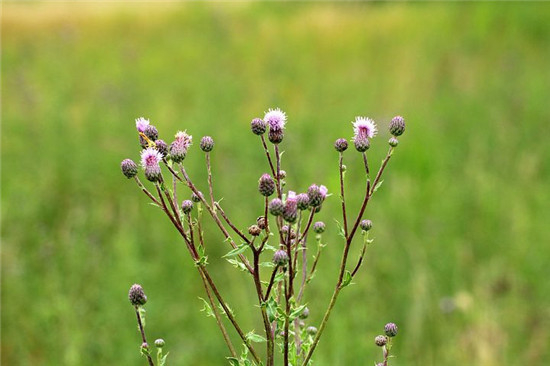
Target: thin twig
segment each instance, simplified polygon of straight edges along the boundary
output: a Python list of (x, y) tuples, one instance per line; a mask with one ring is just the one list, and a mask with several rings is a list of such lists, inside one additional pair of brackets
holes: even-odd
[[(148, 344), (146, 338), (145, 331), (144, 333), (144, 328), (142, 323), (141, 316), (139, 312), (139, 307), (137, 306), (135, 306), (136, 315), (138, 324), (142, 338), (142, 340), (144, 344)], [(149, 354), (150, 353), (146, 353), (146, 356), (148, 360), (148, 362), (150, 366), (154, 366), (153, 360)]]

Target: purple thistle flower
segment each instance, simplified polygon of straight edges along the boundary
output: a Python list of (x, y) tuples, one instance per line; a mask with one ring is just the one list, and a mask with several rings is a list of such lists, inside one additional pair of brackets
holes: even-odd
[(392, 135), (397, 137), (403, 134), (405, 130), (405, 122), (403, 117), (401, 116), (395, 116), (391, 121), (389, 126), (389, 130)]
[(285, 221), (286, 221), (291, 223), (296, 221), (297, 217), (297, 205), (298, 201), (295, 192), (291, 191), (289, 191), (285, 204), (282, 215)]
[(121, 169), (123, 174), (128, 178), (132, 178), (137, 175), (138, 169), (138, 168), (135, 162), (130, 159), (126, 159), (121, 162)]
[(192, 136), (187, 134), (185, 131), (179, 131), (175, 136), (175, 140), (171, 143), (170, 148), (170, 154), (171, 158), (174, 162), (178, 163), (182, 162), (185, 158), (188, 150), (192, 142)]
[(161, 170), (159, 164), (162, 159), (162, 154), (154, 148), (148, 148), (143, 150), (141, 154), (141, 164), (145, 171), (145, 175), (147, 179), (153, 182), (160, 180), (161, 174)]
[(146, 129), (150, 122), (146, 119), (142, 117), (140, 117), (135, 120), (136, 126), (138, 132), (145, 132)]
[(369, 138), (373, 138), (377, 133), (377, 128), (375, 123), (372, 119), (365, 117), (356, 117), (355, 122), (352, 122), (354, 129), (354, 140), (358, 137)]
[(398, 329), (397, 325), (394, 323), (387, 323), (385, 326), (385, 334), (389, 337), (393, 337), (397, 335)]
[(168, 151), (168, 147), (165, 141), (160, 139), (159, 139), (155, 141), (156, 148), (163, 156), (163, 157), (167, 155)]
[(257, 135), (261, 135), (264, 134), (267, 128), (267, 123), (263, 120), (259, 118), (256, 118), (252, 120), (251, 125), (251, 129), (253, 133)]
[(325, 199), (327, 195), (328, 190), (325, 186), (321, 185), (320, 187), (315, 184), (312, 184), (308, 189), (307, 193), (309, 197), (309, 205), (312, 207), (317, 207), (321, 205)]
[(270, 213), (275, 216), (279, 216), (283, 213), (284, 207), (283, 202), (278, 198), (274, 198), (269, 204), (268, 208)]
[(266, 113), (264, 117), (264, 121), (268, 123), (270, 130), (277, 131), (282, 131), (285, 127), (286, 120), (287, 118), (285, 113), (278, 108), (274, 109), (269, 109), (267, 113)]
[(288, 264), (289, 258), (287, 252), (283, 250), (277, 250), (274, 254), (273, 259), (273, 263), (277, 265), (278, 266), (286, 266), (287, 262)]
[(152, 125), (147, 125), (144, 131), (143, 131), (144, 133), (150, 140), (155, 141), (158, 139), (158, 131), (156, 127)]
[(136, 306), (140, 306), (145, 304), (147, 302), (147, 298), (141, 285), (137, 284), (133, 284), (135, 285), (132, 285), (129, 291), (128, 297), (132, 305)]

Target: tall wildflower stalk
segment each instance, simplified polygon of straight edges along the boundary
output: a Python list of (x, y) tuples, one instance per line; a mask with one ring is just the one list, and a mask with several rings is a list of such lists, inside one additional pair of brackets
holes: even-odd
[[(185, 168), (185, 161), (194, 139), (185, 131), (178, 131), (169, 145), (159, 138), (158, 130), (143, 118), (137, 118), (136, 125), (141, 152), (141, 165), (147, 186), (138, 178), (138, 165), (130, 159), (122, 160), (121, 169), (126, 177), (134, 180), (138, 187), (170, 221), (179, 234), (194, 263), (206, 294), (205, 309), (215, 320), (229, 351), (228, 362), (232, 365), (262, 365), (273, 366), (277, 362), (287, 365), (310, 365), (314, 353), (326, 328), (340, 294), (353, 280), (363, 263), (368, 247), (374, 241), (368, 237), (374, 223), (363, 217), (368, 204), (382, 183), (382, 176), (405, 128), (404, 118), (397, 116), (388, 124), (391, 135), (388, 153), (373, 176), (367, 155), (371, 140), (379, 133), (376, 123), (367, 117), (357, 117), (353, 123), (354, 135), (351, 141), (362, 158), (365, 180), (364, 195), (358, 212), (351, 214), (347, 210), (345, 190), (345, 154), (349, 146), (348, 140), (341, 138), (336, 140), (334, 147), (338, 154), (339, 193), (342, 213), (338, 215), (340, 234), (344, 243), (337, 277), (332, 295), (320, 323), (316, 326), (308, 323), (310, 311), (319, 311), (304, 301), (307, 286), (313, 279), (325, 244), (322, 236), (327, 226), (316, 218), (329, 194), (325, 185), (313, 183), (302, 193), (287, 189), (280, 145), (284, 140), (287, 115), (278, 108), (269, 110), (262, 118), (254, 118), (251, 123), (251, 131), (259, 137), (261, 147), (266, 157), (266, 172), (258, 179), (258, 192), (264, 206), (248, 228), (242, 228), (234, 223), (215, 195), (211, 159), (215, 158), (213, 137), (206, 136), (201, 139), (199, 146), (204, 153), (207, 176), (208, 198), (201, 192)], [(243, 330), (234, 312), (225, 299), (209, 271), (208, 246), (204, 241), (203, 224), (206, 215), (213, 221), (230, 249), (223, 257), (233, 266), (247, 273), (252, 282), (263, 328), (261, 334)], [(154, 364), (145, 336), (143, 320), (146, 297), (140, 285), (133, 285), (128, 296), (135, 309), (142, 341), (141, 351), (150, 366)], [(389, 322), (385, 328), (385, 335), (376, 337), (375, 343), (383, 349), (383, 366), (388, 366), (392, 339), (397, 333), (397, 326)], [(349, 258), (350, 249), (359, 231), (362, 237), (360, 257), (351, 264)], [(159, 339), (154, 343), (158, 350), (157, 365), (165, 365), (167, 355), (163, 355), (164, 340)], [(180, 202), (177, 195), (178, 184), (187, 188), (187, 197)], [(232, 342), (230, 330), (237, 335), (243, 347), (240, 353)], [(264, 352), (257, 349), (260, 343), (266, 343)]]

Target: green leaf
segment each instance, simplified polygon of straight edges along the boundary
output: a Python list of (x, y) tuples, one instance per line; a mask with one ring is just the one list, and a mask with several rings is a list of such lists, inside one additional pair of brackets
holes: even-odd
[(200, 301), (201, 299), (203, 303), (203, 307), (200, 311), (205, 313), (207, 317), (215, 317), (215, 315), (211, 306), (204, 298), (199, 297)]
[(228, 363), (232, 366), (239, 366), (239, 360), (237, 358), (233, 357), (226, 357), (226, 359), (230, 362)]
[(334, 221), (336, 222), (338, 229), (338, 235), (342, 237), (345, 241), (347, 239), (345, 235), (345, 232), (343, 227), (341, 223), (337, 220)]
[(343, 281), (341, 287), (342, 288), (343, 288), (351, 284), (352, 279), (351, 272), (350, 272), (346, 270)]
[(252, 331), (246, 334), (246, 339), (247, 339), (253, 342), (258, 343), (266, 342), (267, 340), (263, 337), (260, 335), (256, 334)]
[[(145, 329), (146, 323), (146, 311), (144, 307), (139, 305), (138, 310), (141, 320), (142, 325)], [(139, 325), (138, 328), (139, 330)]]
[(275, 264), (273, 262), (269, 261), (270, 262), (261, 262), (259, 265), (260, 267), (273, 268), (275, 267)]
[(230, 263), (231, 263), (234, 267), (239, 269), (242, 271), (247, 271), (247, 269), (245, 265), (239, 260), (233, 259), (225, 259)]
[(306, 305), (304, 305), (306, 304), (302, 305), (297, 308), (296, 308), (291, 312), (289, 317), (291, 321), (297, 318), (302, 312), (305, 309)]
[(223, 256), (223, 258), (225, 258), (237, 255), (242, 253), (250, 246), (246, 243), (242, 243), (242, 244), (238, 246)]
[(166, 364), (166, 360), (169, 353), (169, 352), (161, 358), (159, 362), (158, 361), (159, 366), (165, 366)]
[(373, 190), (373, 192), (375, 192), (382, 186), (383, 180), (379, 181), (376, 185)]
[(276, 316), (277, 312), (277, 303), (274, 298), (271, 295), (270, 297), (266, 303), (265, 302), (266, 308), (266, 312), (268, 319), (270, 323), (274, 321), (278, 317)]

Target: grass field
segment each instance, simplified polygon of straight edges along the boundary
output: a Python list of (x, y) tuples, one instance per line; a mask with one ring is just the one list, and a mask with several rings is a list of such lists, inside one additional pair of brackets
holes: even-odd
[[(4, 4), (2, 14), (2, 365), (146, 365), (138, 351), (140, 342), (127, 292), (132, 283), (142, 283), (149, 297), (147, 331), (150, 338), (164, 337), (171, 365), (221, 365), (227, 350), (213, 320), (200, 313), (203, 290), (193, 265), (170, 224), (120, 172), (118, 163), (126, 157), (138, 160), (134, 118), (149, 117), (168, 141), (178, 129), (185, 129), (197, 139), (208, 133), (217, 141), (213, 159), (216, 189), (240, 227), (251, 225), (262, 205), (256, 190), (257, 178), (267, 170), (259, 142), (249, 131), (249, 121), (271, 107), (281, 107), (290, 116), (283, 148), (289, 186), (303, 192), (312, 181), (327, 185), (331, 193), (338, 190), (337, 155), (331, 145), (336, 138), (352, 136), (351, 122), (357, 114), (376, 119), (382, 131), (370, 150), (371, 162), (379, 162), (386, 152), (387, 124), (398, 113), (407, 119), (407, 129), (387, 171), (384, 184), (365, 214), (373, 220), (375, 243), (355, 284), (343, 293), (315, 357), (317, 365), (370, 365), (381, 356), (372, 341), (386, 322), (395, 321), (400, 329), (391, 366), (439, 365), (550, 365), (550, 234), (550, 144), (548, 138), (550, 83), (550, 3), (527, 3), (394, 3), (142, 4)], [(249, 315), (255, 310), (251, 281), (219, 258), (228, 248), (209, 222), (210, 268), (246, 329), (261, 329), (261, 320)], [(307, 297), (313, 325), (320, 321), (335, 282), (341, 247), (331, 215), (338, 212), (338, 194), (331, 196), (320, 216), (329, 226), (326, 239), (329, 244)], [(357, 210), (363, 189), (360, 155), (350, 150), (347, 155), (349, 208)], [(185, 163), (205, 191), (204, 158), (195, 145)]]

